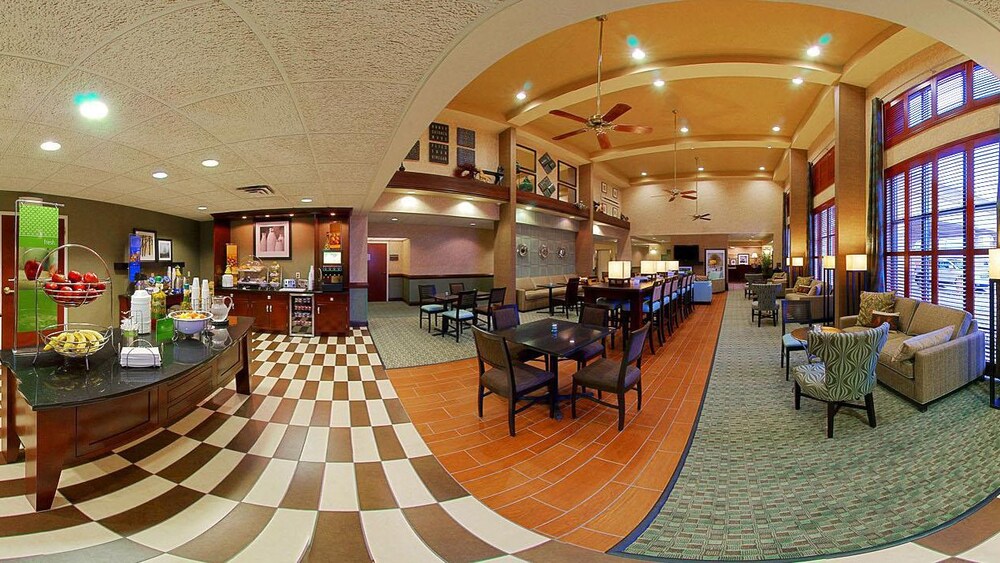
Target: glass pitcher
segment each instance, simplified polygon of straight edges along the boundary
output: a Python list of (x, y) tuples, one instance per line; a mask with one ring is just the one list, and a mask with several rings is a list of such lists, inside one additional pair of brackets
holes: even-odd
[(226, 321), (229, 313), (233, 306), (233, 300), (228, 296), (215, 296), (212, 299), (209, 311), (212, 317), (212, 321), (216, 323), (221, 323)]

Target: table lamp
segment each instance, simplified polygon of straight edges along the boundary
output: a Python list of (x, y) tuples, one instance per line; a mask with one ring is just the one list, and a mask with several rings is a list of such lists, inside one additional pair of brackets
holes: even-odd
[(998, 303), (998, 287), (1000, 287), (1000, 248), (989, 249), (988, 260), (989, 281), (990, 341), (989, 349), (990, 353), (989, 358), (991, 366), (990, 372), (990, 407), (1000, 410), (1000, 399), (996, 395), (997, 330), (996, 307)]
[(668, 261), (656, 261), (656, 269), (657, 273), (661, 274), (665, 274), (669, 271), (668, 266)]
[(622, 284), (627, 283), (631, 276), (631, 261), (608, 261), (608, 275), (609, 283), (617, 283)]
[(666, 272), (675, 272), (679, 271), (679, 261), (666, 261), (665, 266), (666, 264)]
[(642, 260), (640, 263), (640, 274), (645, 275), (655, 275), (657, 262), (656, 261)]
[(866, 254), (848, 254), (846, 259), (848, 302), (848, 314), (851, 315), (857, 314), (860, 303), (860, 293), (867, 290), (866, 285), (866, 274), (868, 267), (868, 258)]

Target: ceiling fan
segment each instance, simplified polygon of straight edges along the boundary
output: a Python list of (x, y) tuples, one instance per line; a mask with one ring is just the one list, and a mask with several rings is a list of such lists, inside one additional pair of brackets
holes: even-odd
[[(699, 174), (696, 172), (695, 178), (695, 193), (696, 209), (695, 214), (692, 215), (692, 221), (702, 220), (707, 221), (711, 220), (710, 213), (699, 214), (699, 211), (697, 198), (698, 186), (698, 180)], [(701, 167), (700, 166), (700, 158), (695, 156), (696, 166), (696, 171)]]
[(607, 133), (611, 131), (644, 134), (652, 132), (652, 127), (637, 125), (614, 124), (614, 120), (630, 110), (632, 106), (622, 103), (617, 104), (602, 115), (601, 110), (601, 86), (603, 51), (603, 30), (607, 15), (601, 15), (596, 18), (599, 23), (599, 34), (597, 63), (596, 112), (591, 117), (586, 118), (561, 110), (550, 110), (550, 114), (585, 124), (582, 128), (553, 137), (552, 140), (562, 140), (591, 130), (596, 133), (598, 142), (602, 149), (610, 149), (612, 145)]
[(672, 202), (679, 197), (690, 200), (697, 200), (697, 190), (688, 190), (682, 191), (677, 188), (677, 132), (678, 116), (677, 111), (675, 108), (672, 112), (674, 116), (674, 141), (673, 145), (674, 173), (673, 188), (669, 190), (665, 190), (664, 194), (657, 195), (651, 197), (663, 197), (670, 196), (668, 202)]

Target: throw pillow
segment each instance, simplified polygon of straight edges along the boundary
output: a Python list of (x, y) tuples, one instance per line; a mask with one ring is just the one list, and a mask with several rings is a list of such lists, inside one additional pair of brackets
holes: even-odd
[(918, 351), (930, 348), (950, 341), (954, 331), (954, 327), (949, 326), (927, 333), (909, 338), (903, 342), (894, 360), (899, 362), (913, 359), (915, 355)]
[(803, 286), (810, 286), (814, 278), (810, 276), (799, 276), (796, 280), (796, 287)]
[(862, 292), (860, 298), (860, 307), (856, 322), (857, 326), (870, 327), (872, 320), (872, 313), (875, 311), (881, 311), (890, 312), (894, 311), (895, 298), (895, 294), (891, 292)]
[(869, 326), (876, 328), (880, 326), (884, 323), (888, 323), (890, 331), (899, 331), (899, 322), (900, 314), (881, 311), (874, 311), (872, 314), (872, 321)]
[(809, 295), (813, 296), (817, 296), (822, 295), (823, 284), (820, 282), (813, 285), (812, 286), (809, 291)]
[(797, 285), (794, 289), (796, 293), (808, 295), (810, 291), (810, 290), (809, 286)]

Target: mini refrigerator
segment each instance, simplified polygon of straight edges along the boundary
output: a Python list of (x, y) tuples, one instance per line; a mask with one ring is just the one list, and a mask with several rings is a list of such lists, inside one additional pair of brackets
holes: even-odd
[(290, 319), (289, 326), (289, 336), (305, 336), (310, 337), (314, 335), (314, 295), (310, 293), (302, 294), (296, 294), (294, 293), (290, 295), (291, 305), (289, 308)]

